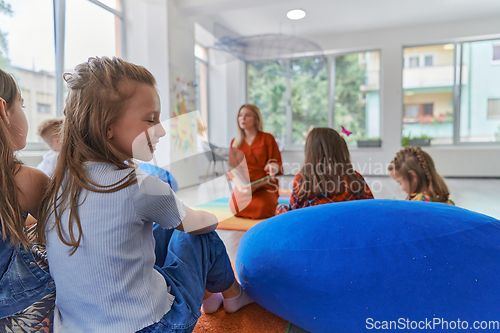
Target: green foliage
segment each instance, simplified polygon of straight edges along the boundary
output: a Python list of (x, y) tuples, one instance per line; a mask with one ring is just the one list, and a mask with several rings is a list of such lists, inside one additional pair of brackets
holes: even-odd
[(315, 58), (305, 58), (291, 61), (292, 78), (295, 79), (291, 81), (292, 99), (292, 112), (293, 116), (292, 129), (292, 142), (295, 144), (305, 144), (305, 140), (311, 127), (324, 127), (328, 126), (328, 76), (326, 63), (318, 73), (314, 73), (314, 66)]
[(401, 145), (404, 147), (409, 146), (410, 146), (410, 140), (427, 139), (431, 140), (435, 138), (425, 135), (422, 135), (418, 136), (410, 137), (412, 136), (406, 136), (402, 137)]
[(345, 138), (349, 145), (354, 145), (358, 138), (366, 136), (366, 127), (365, 129), (366, 118), (365, 105), (360, 102), (360, 86), (364, 83), (365, 69), (360, 66), (358, 53), (341, 56), (335, 58), (335, 80), (335, 126), (337, 131), (341, 132), (341, 126), (343, 126), (349, 131), (354, 134)]
[[(292, 96), (291, 100), (292, 112), (292, 142), (296, 144), (304, 144), (306, 136), (311, 127), (323, 127), (328, 125), (328, 78), (326, 65), (314, 76), (315, 58), (296, 59), (290, 62)], [(262, 69), (258, 69), (252, 66), (248, 66), (249, 86), (249, 102), (258, 106), (264, 119), (264, 131), (272, 133), (280, 142), (285, 143), (286, 129), (286, 92), (287, 78), (273, 73), (286, 73), (286, 61), (264, 63)]]
[(248, 76), (249, 80), (248, 84), (249, 102), (256, 105), (260, 110), (262, 114), (264, 123), (264, 130), (274, 135), (280, 142), (285, 143), (286, 125), (286, 78), (278, 75), (271, 74), (268, 72), (283, 72), (285, 67), (285, 62), (270, 62), (263, 65), (262, 71), (252, 66), (248, 65)]
[[(328, 127), (328, 69), (326, 65), (318, 72), (314, 70), (317, 66), (317, 58), (303, 58), (290, 61), (292, 122), (292, 143), (297, 144), (304, 144), (307, 134), (312, 127)], [(336, 57), (335, 100), (335, 119), (336, 129), (341, 133), (341, 125), (354, 134), (346, 138), (348, 144), (355, 145), (357, 140), (366, 136), (366, 106), (360, 98), (360, 87), (365, 81), (365, 68), (360, 64), (359, 53)], [(248, 66), (249, 91), (249, 102), (258, 106), (262, 113), (264, 120), (264, 130), (271, 133), (284, 144), (286, 132), (286, 90), (287, 78), (271, 73), (286, 73), (286, 61), (270, 62), (261, 64), (262, 69), (258, 69), (253, 66)]]
[[(0, 30), (0, 68), (5, 68), (9, 67), (8, 50), (7, 33), (4, 32)], [(0, 0), (0, 18), (4, 15), (12, 16), (13, 13), (10, 4), (6, 3), (5, 0)]]

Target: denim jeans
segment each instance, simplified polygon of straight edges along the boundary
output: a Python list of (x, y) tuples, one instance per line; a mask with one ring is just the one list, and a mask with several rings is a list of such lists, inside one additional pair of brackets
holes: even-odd
[(192, 235), (172, 229), (168, 230), (162, 229), (159, 225), (155, 225), (153, 231), (156, 243), (155, 248), (156, 260), (155, 267), (165, 278), (167, 285), (171, 288), (170, 293), (176, 297), (170, 311), (165, 314), (161, 320), (139, 331), (141, 333), (157, 333), (161, 332), (180, 333), (191, 333), (199, 317), (205, 289), (214, 293), (226, 290), (233, 284), (235, 279), (231, 264), (224, 245), (216, 232), (200, 235)]

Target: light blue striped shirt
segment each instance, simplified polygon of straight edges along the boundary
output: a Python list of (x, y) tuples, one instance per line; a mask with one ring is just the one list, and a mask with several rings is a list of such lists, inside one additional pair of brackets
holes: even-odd
[[(174, 299), (164, 278), (154, 267), (155, 256), (154, 251), (155, 242), (152, 234), (153, 221), (165, 228), (173, 228), (179, 225), (185, 215), (185, 207), (168, 185), (157, 178), (136, 172), (138, 182), (118, 191), (110, 193), (100, 193), (83, 190), (80, 195), (78, 212), (82, 228), (82, 239), (79, 247), (73, 255), (69, 256), (70, 248), (62, 243), (53, 225), (54, 217), (50, 217), (47, 226), (47, 250), (50, 272), (56, 284), (56, 302), (57, 308), (54, 325), (55, 332), (85, 333), (94, 332), (119, 333), (134, 332), (159, 321), (170, 309)], [(134, 170), (130, 168), (122, 170), (111, 164), (92, 162), (86, 162), (85, 168), (90, 178), (97, 184), (108, 185), (118, 183)], [(63, 231), (67, 237), (69, 214), (69, 208), (62, 215)], [(78, 232), (75, 226), (74, 231), (77, 237)]]

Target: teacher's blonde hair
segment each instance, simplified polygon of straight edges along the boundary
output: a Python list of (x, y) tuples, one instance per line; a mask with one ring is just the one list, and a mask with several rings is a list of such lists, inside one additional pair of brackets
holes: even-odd
[(240, 147), (245, 137), (245, 133), (243, 129), (240, 128), (238, 120), (240, 113), (243, 108), (247, 108), (251, 110), (254, 116), (255, 120), (255, 126), (258, 132), (263, 132), (263, 125), (262, 116), (260, 111), (258, 107), (252, 104), (243, 104), (245, 105), (241, 106), (237, 114), (237, 123), (238, 129), (232, 147), (236, 148)]

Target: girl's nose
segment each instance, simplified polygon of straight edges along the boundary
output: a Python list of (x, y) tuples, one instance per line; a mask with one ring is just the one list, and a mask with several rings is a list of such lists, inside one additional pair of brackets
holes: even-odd
[(166, 135), (166, 132), (164, 128), (161, 123), (159, 123), (154, 127), (155, 129), (155, 136), (159, 137), (160, 138)]

